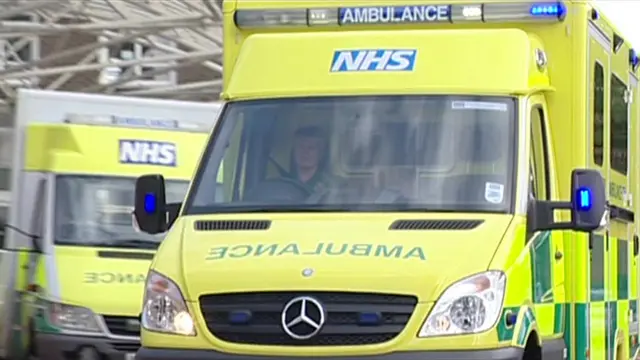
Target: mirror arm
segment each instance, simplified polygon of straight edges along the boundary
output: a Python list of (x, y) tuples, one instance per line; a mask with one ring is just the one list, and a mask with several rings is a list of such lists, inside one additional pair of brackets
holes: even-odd
[(571, 222), (555, 222), (554, 214), (556, 210), (571, 210), (573, 206), (572, 202), (554, 201), (550, 201), (532, 200), (532, 202), (528, 222), (528, 232), (532, 234), (537, 231), (552, 230), (559, 230), (571, 228), (572, 224)]
[(166, 227), (165, 231), (171, 228), (171, 227), (177, 218), (181, 210), (182, 205), (181, 201), (177, 203), (169, 203), (165, 205), (166, 217)]

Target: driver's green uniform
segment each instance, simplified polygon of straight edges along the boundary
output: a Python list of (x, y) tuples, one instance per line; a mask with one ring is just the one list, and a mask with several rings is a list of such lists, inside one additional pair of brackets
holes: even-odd
[[(307, 181), (302, 183), (306, 186), (312, 191), (316, 193), (319, 193), (331, 188), (332, 184), (335, 180), (334, 176), (325, 171), (319, 170), (314, 174), (314, 176)], [(296, 175), (291, 176), (295, 179), (299, 179)]]

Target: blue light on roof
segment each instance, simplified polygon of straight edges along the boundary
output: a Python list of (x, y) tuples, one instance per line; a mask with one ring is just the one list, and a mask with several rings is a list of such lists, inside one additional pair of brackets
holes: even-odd
[(586, 188), (581, 188), (578, 190), (577, 197), (577, 202), (576, 206), (578, 211), (589, 211), (592, 206), (592, 194), (590, 189)]
[(561, 17), (564, 13), (564, 6), (560, 3), (550, 3), (552, 4), (546, 3), (548, 4), (535, 4), (530, 7), (530, 14), (533, 16), (546, 16)]
[(156, 193), (146, 193), (144, 199), (144, 209), (147, 214), (154, 214), (157, 210), (157, 198), (155, 194)]

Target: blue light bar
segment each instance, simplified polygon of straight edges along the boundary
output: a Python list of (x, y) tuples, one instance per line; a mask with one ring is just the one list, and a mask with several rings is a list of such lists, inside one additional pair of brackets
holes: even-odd
[(536, 17), (543, 16), (560, 17), (564, 15), (565, 10), (563, 4), (558, 2), (554, 4), (553, 3), (549, 4), (537, 4), (531, 5), (530, 10), (530, 14)]
[(146, 193), (144, 199), (144, 209), (147, 214), (154, 214), (157, 210), (157, 198), (155, 193)]
[(581, 188), (578, 190), (577, 197), (577, 210), (585, 212), (590, 210), (592, 206), (592, 193), (590, 189), (586, 188)]
[(567, 9), (563, 1), (542, 1), (532, 2), (497, 2), (453, 4), (407, 5), (368, 6), (330, 8), (317, 8), (269, 9), (241, 9), (236, 11), (235, 16), (236, 26), (241, 29), (248, 28), (281, 28), (292, 27), (325, 26), (370, 25), (443, 23), (486, 22), (558, 22), (563, 20), (567, 13)]

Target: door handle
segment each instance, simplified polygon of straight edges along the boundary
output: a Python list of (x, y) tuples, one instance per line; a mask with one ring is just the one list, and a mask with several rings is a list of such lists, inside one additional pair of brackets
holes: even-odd
[(638, 255), (640, 249), (639, 248), (639, 239), (637, 233), (633, 238), (633, 253), (634, 257)]
[(556, 261), (558, 261), (562, 259), (563, 257), (563, 253), (560, 251), (556, 251), (554, 256)]

